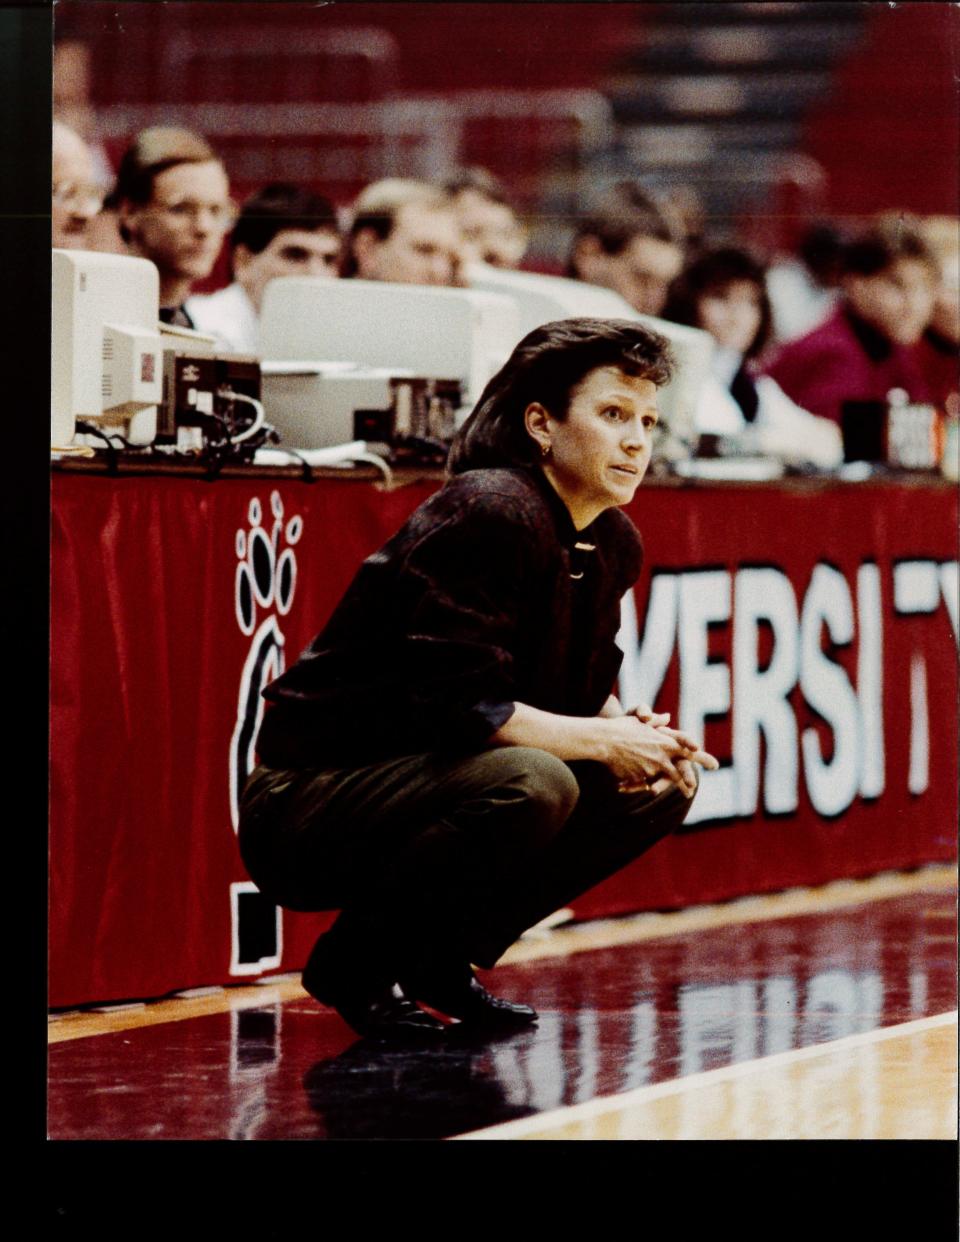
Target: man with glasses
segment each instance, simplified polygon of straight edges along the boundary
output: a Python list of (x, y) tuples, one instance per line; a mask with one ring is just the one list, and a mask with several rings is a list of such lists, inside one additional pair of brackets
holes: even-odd
[(52, 241), (53, 247), (67, 249), (87, 249), (90, 245), (88, 232), (90, 223), (102, 207), (104, 191), (95, 181), (94, 161), (88, 146), (78, 134), (63, 122), (54, 121), (52, 148)]
[(237, 212), (230, 198), (228, 178), (221, 162), (204, 138), (180, 128), (154, 127), (141, 132), (122, 158), (111, 201), (118, 209), (120, 234), (132, 254), (151, 260), (158, 267), (160, 282), (160, 320), (186, 328), (195, 326), (183, 305), (193, 285), (209, 276), (216, 262), (225, 236), (232, 226)]

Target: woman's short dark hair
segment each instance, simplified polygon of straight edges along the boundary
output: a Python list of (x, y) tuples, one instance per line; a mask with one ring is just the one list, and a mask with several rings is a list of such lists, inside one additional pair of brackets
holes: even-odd
[(772, 310), (765, 279), (765, 270), (762, 264), (746, 251), (731, 247), (702, 251), (672, 283), (661, 316), (668, 321), (700, 328), (699, 304), (702, 297), (723, 293), (732, 283), (740, 281), (748, 282), (757, 289), (761, 319), (755, 336), (745, 353), (745, 357), (753, 357), (761, 353), (769, 340), (772, 328)]
[(915, 219), (907, 216), (895, 216), (887, 214), (877, 219), (866, 229), (851, 239), (843, 250), (842, 266), (845, 274), (869, 277), (879, 274), (901, 259), (914, 260), (927, 264), (936, 279), (939, 275), (937, 264), (925, 242)]
[(537, 449), (525, 426), (524, 414), (529, 403), (539, 403), (555, 418), (562, 421), (567, 416), (572, 390), (590, 372), (602, 366), (615, 366), (632, 376), (648, 379), (660, 387), (671, 380), (674, 365), (666, 339), (638, 323), (619, 319), (577, 318), (550, 322), (534, 330), (521, 340), (504, 366), (487, 383), (474, 409), (454, 439), (447, 465), (451, 475), (479, 468), (527, 466), (540, 461)]

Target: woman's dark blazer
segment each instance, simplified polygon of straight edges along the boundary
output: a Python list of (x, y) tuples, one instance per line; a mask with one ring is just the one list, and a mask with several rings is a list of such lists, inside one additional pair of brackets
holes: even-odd
[(611, 691), (623, 656), (614, 641), (619, 625), (620, 598), (639, 576), (643, 551), (638, 530), (620, 509), (607, 509), (587, 528), (577, 533), (566, 507), (539, 468), (474, 470), (456, 476), (417, 510), (394, 537), (364, 562), (329, 621), (295, 663), (263, 691), (268, 704), (257, 745), (261, 764), (283, 768), (324, 768), (366, 764), (401, 755), (445, 751), (475, 753), (510, 716), (516, 701), (564, 715), (595, 716)]

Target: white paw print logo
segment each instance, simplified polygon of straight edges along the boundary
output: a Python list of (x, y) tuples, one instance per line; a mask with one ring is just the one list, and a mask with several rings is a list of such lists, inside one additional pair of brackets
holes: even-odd
[[(290, 610), (297, 581), (297, 563), (293, 549), (303, 533), (303, 517), (293, 516), (285, 521), (283, 500), (275, 490), (271, 495), (266, 519), (261, 501), (255, 497), (250, 500), (247, 512), (249, 526), (236, 532), (235, 611), (238, 624), (244, 635), (252, 636), (239, 680), (236, 717), (230, 744), (229, 791), (232, 824), (235, 832), (239, 822), (239, 798), (247, 778), (255, 763), (255, 741), (264, 713), (262, 689), (283, 672), (285, 638), (280, 628), (277, 614), (284, 617)], [(266, 615), (258, 618), (258, 610), (266, 610)]]
[(236, 534), (236, 552), (238, 559), (235, 581), (235, 610), (238, 623), (243, 634), (253, 634), (257, 620), (257, 608), (268, 609), (275, 607), (280, 616), (289, 613), (296, 585), (297, 565), (293, 548), (302, 536), (303, 522), (301, 516), (293, 516), (285, 524), (283, 500), (275, 490), (270, 497), (270, 511), (266, 518), (272, 518), (270, 533), (265, 530), (263, 508), (258, 497), (251, 499), (248, 509), (249, 530), (241, 528)]

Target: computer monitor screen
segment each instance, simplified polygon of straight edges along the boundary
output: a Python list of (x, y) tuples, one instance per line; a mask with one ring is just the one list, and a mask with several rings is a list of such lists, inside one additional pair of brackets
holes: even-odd
[(638, 314), (628, 302), (615, 292), (601, 286), (557, 276), (498, 268), (480, 262), (466, 266), (466, 277), (471, 288), (509, 296), (517, 303), (521, 336), (546, 323), (559, 319), (579, 317), (638, 319)]
[(261, 313), (261, 354), (267, 360), (334, 362), (347, 361), (366, 367), (397, 367), (424, 377), (460, 380), (470, 402), (475, 401), (489, 378), (503, 365), (522, 335), (516, 303), (506, 295), (468, 289), (441, 288), (350, 279), (338, 280), (310, 277), (279, 277), (266, 286)]
[(156, 408), (162, 393), (161, 339), (158, 332), (159, 278), (156, 266), (146, 259), (84, 251), (53, 249), (52, 258), (51, 444), (63, 448), (73, 443), (76, 419), (90, 419), (111, 426), (122, 426), (133, 443), (149, 443), (155, 436)]

